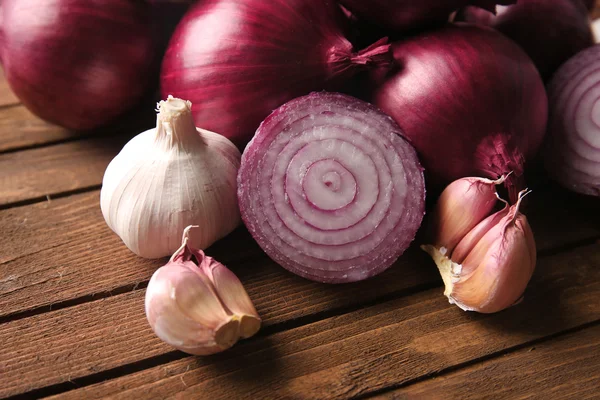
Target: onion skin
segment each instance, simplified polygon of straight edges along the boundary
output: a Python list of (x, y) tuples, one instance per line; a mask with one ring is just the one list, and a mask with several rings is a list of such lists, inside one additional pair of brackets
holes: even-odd
[(548, 136), (544, 146), (544, 157), (546, 169), (552, 178), (569, 190), (588, 195), (600, 197), (600, 43), (579, 53), (568, 61), (557, 71), (548, 88), (550, 113)]
[(478, 176), (495, 179), (512, 172), (505, 181), (514, 202), (521, 187), (525, 161), (533, 157), (542, 143), (547, 121), (547, 98), (542, 81), (532, 62), (519, 47), (502, 35), (492, 29), (470, 25), (449, 25), (439, 30), (430, 32), (392, 44), (395, 59), (399, 67), (372, 95), (372, 102), (393, 118), (416, 149), (425, 168), (429, 186), (440, 186), (466, 176)]
[(548, 81), (561, 64), (580, 51), (593, 45), (593, 36), (590, 27), (588, 12), (582, 2), (578, 0), (519, 0), (516, 5), (505, 7), (499, 7), (496, 16), (473, 7), (468, 7), (459, 13), (457, 20), (491, 26), (503, 33), (519, 44), (532, 59), (543, 77), (544, 81)]
[(152, 71), (154, 51), (147, 4), (142, 2), (115, 0), (92, 1), (86, 0), (3, 0), (1, 4), (0, 29), (0, 56), (7, 80), (17, 96), (29, 110), (41, 118), (74, 130), (88, 130), (104, 125), (137, 104), (146, 91)]
[(344, 36), (344, 27), (347, 23), (341, 10), (332, 0), (204, 0), (193, 5), (176, 30), (163, 61), (161, 77), (161, 89), (163, 96), (172, 95), (192, 100), (196, 125), (222, 134), (241, 147), (249, 141), (262, 120), (273, 110), (287, 101), (315, 90), (338, 88), (357, 72), (374, 65), (392, 63), (389, 45), (379, 43), (363, 52), (354, 53), (351, 44)]
[(283, 267), (302, 277), (323, 283), (343, 283), (363, 280), (378, 274), (390, 267), (412, 242), (423, 218), (425, 197), (423, 173), (414, 149), (401, 136), (400, 128), (387, 116), (368, 103), (343, 94), (318, 92), (292, 100), (273, 112), (261, 125), (244, 152), (238, 178), (238, 197), (243, 221), (254, 238), (265, 252)]
[(339, 0), (341, 4), (348, 8), (355, 15), (381, 28), (396, 32), (401, 32), (436, 25), (443, 25), (452, 12), (469, 5), (473, 5), (493, 12), (496, 4), (514, 4), (517, 0), (423, 0), (419, 1), (409, 0), (373, 0), (369, 1), (361, 0)]

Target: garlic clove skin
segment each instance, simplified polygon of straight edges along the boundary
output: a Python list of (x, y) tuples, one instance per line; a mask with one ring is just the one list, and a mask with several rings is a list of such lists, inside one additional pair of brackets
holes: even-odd
[(221, 264), (209, 257), (205, 257), (210, 260), (200, 266), (204, 269), (206, 275), (210, 278), (217, 292), (220, 299), (229, 310), (240, 318), (240, 337), (246, 338), (254, 335), (260, 329), (261, 321), (256, 310), (243, 286), (235, 274)]
[[(500, 211), (485, 219), (466, 236), (451, 256), (432, 245), (422, 246), (423, 250), (429, 253), (437, 265), (445, 285), (445, 294), (451, 304), (455, 304), (465, 311), (475, 311), (483, 313), (494, 313), (507, 308), (519, 302), (534, 271), (536, 263), (536, 248), (533, 233), (525, 216), (519, 210), (522, 199), (527, 193), (521, 191), (517, 204)], [(465, 261), (459, 262), (453, 257), (457, 253)], [(461, 250), (462, 242), (466, 243)]]
[(491, 229), (498, 226), (498, 224), (509, 214), (509, 207), (507, 206), (502, 210), (497, 212), (487, 217), (472, 229), (460, 240), (451, 255), (452, 260), (458, 263), (462, 263), (472, 250)]
[(192, 238), (194, 247), (204, 249), (234, 230), (241, 222), (236, 193), (237, 187), (236, 179), (241, 157), (239, 150), (229, 140), (218, 134), (195, 127), (191, 113), (191, 103), (171, 97), (160, 102), (156, 128), (143, 132), (132, 139), (110, 163), (104, 175), (100, 204), (105, 221), (131, 251), (144, 258), (158, 258), (170, 255), (179, 248), (181, 233), (186, 226), (194, 224), (203, 226)]
[[(197, 355), (209, 355), (231, 348), (240, 338), (247, 338), (253, 335), (259, 330), (261, 321), (248, 295), (238, 278), (224, 266), (190, 245), (191, 231), (200, 231), (196, 225), (185, 228), (183, 243), (166, 265), (158, 269), (153, 275), (146, 290), (145, 303), (146, 316), (152, 329), (161, 340), (187, 353)], [(214, 282), (215, 275), (220, 288), (226, 288), (224, 299)]]
[(485, 313), (492, 313), (500, 311), (513, 305), (521, 298), (533, 273), (535, 266), (532, 262), (536, 249), (529, 247), (528, 235), (532, 235), (531, 230), (525, 216), (521, 214), (514, 220), (499, 224), (499, 228), (490, 231), (467, 258), (463, 265), (463, 274), (460, 280), (455, 284), (451, 295), (457, 304), (474, 311)]
[(503, 176), (497, 180), (474, 177), (470, 177), (459, 179), (453, 182), (442, 192), (431, 217), (431, 232), (432, 242), (439, 248), (444, 247), (450, 254), (462, 238), (482, 220), (491, 213), (498, 200), (496, 186), (503, 183), (507, 177)]

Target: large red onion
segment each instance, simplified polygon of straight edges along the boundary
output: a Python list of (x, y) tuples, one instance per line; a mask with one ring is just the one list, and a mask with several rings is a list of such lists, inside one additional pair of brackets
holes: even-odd
[(516, 44), (492, 29), (476, 26), (450, 26), (393, 44), (393, 50), (399, 69), (376, 90), (373, 96), (374, 103), (395, 119), (418, 152), (430, 184), (443, 185), (465, 176), (480, 176), (495, 179), (512, 171), (505, 184), (510, 190), (511, 197), (514, 201), (520, 185), (519, 180), (524, 171), (524, 162), (535, 154), (543, 138), (547, 120), (547, 99), (542, 81), (530, 59)]
[(101, 1), (79, 0), (3, 0), (0, 6), (0, 56), (7, 80), (18, 98), (35, 114), (44, 119), (75, 130), (91, 129), (107, 123), (137, 103), (148, 88), (152, 71), (153, 51), (152, 36), (149, 21), (148, 5), (140, 1), (106, 0)]
[(516, 0), (393, 0), (373, 0), (369, 1), (361, 0), (339, 0), (339, 2), (349, 9), (355, 15), (381, 28), (393, 31), (405, 31), (435, 25), (440, 25), (447, 21), (452, 12), (469, 5), (473, 5), (493, 12), (497, 4), (514, 4)]
[(600, 43), (577, 54), (559, 69), (552, 80), (548, 90), (550, 110), (549, 131), (544, 150), (545, 164), (552, 177), (565, 187), (577, 192), (600, 197)]
[(583, 3), (579, 0), (519, 0), (516, 5), (504, 7), (498, 7), (497, 16), (473, 7), (468, 7), (459, 13), (457, 20), (488, 25), (500, 31), (518, 43), (532, 59), (546, 82), (561, 64), (577, 53), (593, 44), (593, 38), (590, 26), (588, 12)]
[(244, 152), (238, 178), (238, 195), (242, 217), (248, 229), (265, 252), (283, 267), (303, 277), (321, 282), (340, 283), (362, 280), (386, 270), (404, 251), (414, 238), (424, 213), (424, 181), (421, 167), (414, 150), (400, 135), (400, 129), (390, 118), (369, 104), (349, 96), (335, 93), (319, 92), (292, 100), (273, 112), (261, 125)]
[(171, 95), (192, 100), (196, 125), (222, 134), (241, 146), (250, 139), (260, 123), (271, 111), (287, 101), (315, 90), (336, 88), (355, 73), (370, 65), (391, 62), (390, 46), (379, 43), (358, 53), (354, 52), (351, 44), (344, 36), (343, 28), (346, 23), (341, 9), (331, 0), (202, 0), (193, 6), (176, 29), (164, 59), (161, 82), (163, 97)]

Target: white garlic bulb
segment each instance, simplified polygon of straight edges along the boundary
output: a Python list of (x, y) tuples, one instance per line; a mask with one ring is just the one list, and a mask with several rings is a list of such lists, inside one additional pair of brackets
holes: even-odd
[(147, 258), (158, 258), (170, 255), (181, 246), (181, 234), (188, 225), (199, 225), (200, 229), (189, 239), (195, 248), (204, 249), (236, 228), (241, 223), (236, 193), (236, 178), (241, 156), (239, 150), (226, 138), (216, 133), (196, 128), (191, 113), (191, 102), (170, 97), (158, 104), (157, 127), (141, 133), (128, 142), (108, 166), (104, 176), (100, 202), (103, 215), (107, 224), (123, 241), (128, 248), (139, 256)]

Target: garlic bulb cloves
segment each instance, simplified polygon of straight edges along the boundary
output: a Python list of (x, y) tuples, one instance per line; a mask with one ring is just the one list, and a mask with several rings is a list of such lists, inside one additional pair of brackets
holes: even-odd
[(191, 231), (198, 230), (197, 225), (185, 228), (182, 246), (174, 253), (169, 262), (154, 273), (146, 290), (145, 305), (146, 315), (150, 325), (155, 333), (160, 339), (182, 351), (196, 355), (209, 355), (231, 348), (240, 338), (247, 338), (257, 333), (260, 328), (261, 320), (245, 289), (237, 277), (223, 265), (192, 246), (189, 240)]
[(191, 113), (191, 102), (171, 97), (158, 103), (157, 126), (134, 137), (109, 164), (105, 173), (101, 193), (101, 209), (107, 225), (118, 235), (129, 249), (141, 257), (158, 258), (170, 255), (180, 246), (181, 233), (187, 225), (199, 225), (203, 228), (190, 238), (195, 248), (205, 249), (217, 240), (232, 232), (241, 222), (236, 193), (236, 179), (241, 157), (239, 150), (227, 139), (219, 134), (196, 128)]
[[(536, 249), (534, 237), (525, 215), (519, 211), (522, 200), (529, 192), (522, 191), (516, 204), (510, 207), (506, 202), (503, 209), (484, 218), (461, 238), (453, 249), (448, 249), (443, 246), (433, 245), (425, 245), (421, 248), (429, 253), (437, 265), (445, 285), (445, 294), (451, 303), (455, 304), (464, 310), (491, 313), (503, 310), (519, 302), (534, 271), (536, 263)], [(446, 237), (453, 237), (454, 232), (450, 232)], [(464, 225), (459, 225), (458, 230), (462, 231)], [(449, 224), (446, 229), (453, 229)]]

